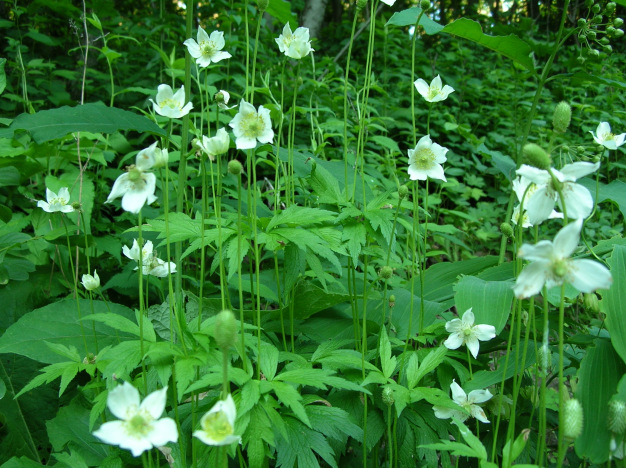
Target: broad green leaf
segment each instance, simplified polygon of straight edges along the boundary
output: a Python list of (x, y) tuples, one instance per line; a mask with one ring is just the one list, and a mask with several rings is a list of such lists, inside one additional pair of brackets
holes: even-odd
[(326, 436), (338, 440), (346, 440), (348, 436), (353, 438), (358, 441), (362, 441), (363, 436), (363, 432), (362, 428), (353, 423), (348, 412), (341, 408), (337, 407), (331, 407), (324, 405), (311, 405), (304, 406), (307, 413), (313, 429), (317, 430)]
[(302, 398), (299, 392), (294, 389), (294, 387), (283, 382), (275, 381), (270, 382), (271, 387), (278, 398), (283, 404), (291, 409), (298, 419), (308, 426), (310, 427), (310, 422), (301, 402)]
[(294, 224), (298, 226), (303, 226), (320, 223), (334, 219), (336, 216), (335, 212), (314, 208), (301, 207), (296, 205), (292, 205), (288, 208), (272, 218), (267, 226), (266, 230), (269, 231), (276, 226), (283, 224)]
[(103, 323), (114, 329), (122, 331), (140, 337), (140, 330), (138, 325), (132, 321), (122, 316), (113, 314), (103, 313), (91, 314), (84, 317), (81, 319), (84, 321), (88, 320)]
[(390, 378), (394, 371), (396, 367), (396, 357), (391, 355), (391, 345), (388, 338), (386, 331), (386, 327), (381, 327), (379, 347), (379, 352), (383, 374), (386, 378)]
[(113, 133), (119, 130), (131, 130), (155, 134), (161, 136), (166, 136), (166, 132), (153, 122), (143, 116), (125, 110), (108, 107), (100, 103), (90, 103), (74, 107), (65, 106), (54, 109), (40, 111), (34, 114), (23, 113), (16, 117), (8, 129), (0, 129), (0, 138), (12, 138), (16, 130), (25, 130), (29, 132), (37, 144), (64, 137), (70, 133), (84, 131), (98, 133)]
[(487, 460), (487, 453), (485, 448), (479, 438), (475, 436), (465, 424), (461, 421), (453, 417), (453, 423), (458, 426), (461, 434), (466, 443), (474, 450), (480, 460)]
[(20, 186), (20, 173), (18, 169), (13, 166), (6, 166), (1, 168), (0, 169), (0, 187), (15, 186)]
[(607, 462), (609, 455), (609, 444), (611, 435), (607, 427), (608, 403), (612, 396), (616, 391), (620, 378), (626, 371), (626, 366), (612, 347), (610, 341), (605, 339), (596, 339), (594, 347), (587, 348), (585, 356), (581, 362), (578, 373), (579, 381), (577, 387), (576, 396), (582, 405), (584, 418), (583, 434), (575, 440), (576, 454), (581, 458), (586, 457), (593, 463), (598, 465)]
[[(113, 313), (127, 318), (135, 316), (131, 310), (121, 305), (113, 303), (106, 304), (101, 301), (91, 301), (84, 299), (64, 299), (26, 314), (22, 317), (6, 331), (0, 339), (0, 353), (13, 353), (23, 355), (40, 362), (49, 364), (64, 361), (63, 357), (51, 352), (46, 342), (61, 344), (68, 346), (74, 346), (81, 353), (96, 351), (96, 339), (99, 348), (118, 343), (122, 339), (128, 339), (128, 334), (117, 332), (106, 325), (97, 322), (79, 321), (78, 305), (83, 315), (89, 312), (102, 313)], [(86, 341), (88, 350), (84, 350)]]
[(272, 381), (276, 374), (278, 362), (279, 353), (277, 349), (273, 345), (263, 342), (261, 347), (260, 360), (260, 364), (261, 370), (267, 380)]
[(530, 55), (532, 50), (529, 44), (512, 34), (505, 36), (492, 36), (484, 34), (480, 25), (478, 22), (464, 18), (460, 18), (445, 26), (442, 31), (446, 33), (467, 39), (481, 45), (502, 55), (516, 62), (525, 67), (529, 71), (534, 72), (534, 65)]
[(503, 330), (507, 323), (510, 314), (514, 296), (512, 288), (513, 282), (493, 281), (485, 281), (479, 278), (472, 276), (463, 276), (456, 285), (455, 303), (458, 314), (462, 316), (465, 311), (471, 308), (475, 316), (475, 324), (484, 324), (493, 325), (496, 329), (497, 334)]
[[(418, 7), (413, 7), (402, 11), (394, 13), (386, 25), (387, 26), (391, 25), (400, 26), (414, 26), (416, 23), (420, 14), (422, 13), (422, 9)], [(422, 26), (427, 34), (432, 35), (439, 33), (443, 28), (443, 26), (430, 19), (427, 14), (422, 14), (419, 25)]]
[[(526, 369), (530, 366), (536, 363), (535, 348), (535, 344), (529, 340), (526, 356), (526, 360), (522, 364), (523, 352), (520, 346), (519, 355), (514, 350), (509, 353), (508, 363), (505, 367), (506, 361), (506, 356), (502, 356), (498, 361), (495, 371), (482, 371), (474, 372), (473, 378), (465, 383), (464, 390), (467, 392), (478, 389), (484, 389), (494, 384), (498, 384), (503, 380), (503, 374), (507, 380), (515, 374), (516, 370), (519, 372)], [(517, 355), (517, 367), (515, 360)]]
[(289, 417), (285, 417), (284, 420), (286, 429), (288, 436), (288, 441), (281, 436), (277, 440), (276, 466), (292, 467), (297, 466), (311, 468), (319, 468), (318, 455), (329, 465), (334, 468), (338, 468), (332, 448), (322, 434), (304, 425), (296, 419)]
[(270, 0), (267, 8), (264, 12), (270, 15), (277, 19), (281, 25), (289, 23), (294, 31), (298, 26), (297, 20), (291, 12), (291, 3), (283, 0)]
[[(626, 216), (626, 183), (621, 180), (614, 180), (608, 184), (599, 183), (599, 186), (597, 203), (601, 203), (607, 200), (613, 201), (618, 207), (623, 216)], [(594, 179), (588, 177), (578, 181), (583, 185), (589, 189), (591, 193), (595, 196), (596, 190), (596, 183)]]
[[(570, 80), (571, 84), (575, 86), (581, 84), (590, 82), (595, 83), (603, 84), (611, 87), (619, 89), (626, 90), (626, 83), (621, 81), (605, 78), (601, 76), (593, 75), (582, 71), (578, 71), (570, 76)], [(616, 1), (626, 7), (626, 0), (622, 0), (622, 2)]]
[(603, 299), (602, 303), (606, 317), (606, 325), (611, 337), (611, 341), (618, 355), (626, 362), (626, 310), (623, 305), (626, 304), (626, 246), (622, 245), (616, 245), (611, 256), (608, 261), (613, 279), (613, 283), (610, 289), (603, 293)]
[(6, 87), (6, 75), (5, 70), (6, 58), (0, 58), (0, 94), (3, 94), (2, 93)]

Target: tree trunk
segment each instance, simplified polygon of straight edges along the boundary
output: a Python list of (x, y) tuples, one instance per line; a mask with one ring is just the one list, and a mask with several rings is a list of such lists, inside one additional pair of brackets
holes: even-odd
[(328, 0), (306, 0), (305, 7), (302, 16), (302, 26), (309, 28), (310, 33), (310, 37), (315, 38), (319, 37), (324, 19), (326, 7)]

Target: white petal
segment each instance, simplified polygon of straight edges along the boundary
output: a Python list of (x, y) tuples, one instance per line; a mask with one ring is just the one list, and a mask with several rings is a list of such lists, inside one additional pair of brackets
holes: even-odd
[(479, 342), (477, 338), (473, 335), (470, 335), (466, 337), (465, 343), (468, 349), (474, 358), (476, 359), (479, 351)]
[(445, 340), (443, 344), (447, 348), (452, 350), (457, 349), (462, 345), (464, 341), (464, 336), (460, 333), (453, 333)]
[(475, 325), (472, 330), (477, 339), (481, 341), (488, 341), (492, 339), (496, 336), (496, 330), (494, 326), (486, 324), (481, 324), (479, 325)]
[(466, 394), (460, 386), (459, 386), (454, 379), (450, 386), (452, 395), (452, 398), (456, 403), (461, 405), (467, 402), (467, 396)]
[(147, 436), (151, 443), (156, 447), (164, 445), (169, 442), (177, 442), (178, 438), (178, 433), (176, 424), (174, 420), (170, 418), (164, 418), (157, 421), (153, 422), (153, 429)]
[(566, 258), (570, 256), (578, 246), (581, 228), (582, 228), (582, 219), (577, 219), (577, 220), (563, 227), (557, 234), (554, 239), (554, 254), (555, 258)]
[(154, 419), (158, 419), (164, 411), (166, 402), (167, 392), (167, 386), (151, 393), (145, 398), (141, 404), (140, 408), (146, 410)]
[(527, 200), (524, 207), (528, 215), (530, 222), (534, 225), (541, 223), (549, 217), (555, 206), (555, 196), (545, 185), (539, 187)]
[(475, 318), (473, 311), (472, 313), (472, 308), (471, 308), (466, 311), (465, 312), (462, 317), (462, 321), (465, 326), (470, 327), (474, 324)]
[(189, 53), (193, 58), (197, 59), (202, 56), (201, 55), (201, 51), (199, 47), (199, 45), (195, 40), (190, 38), (186, 40), (182, 43), (187, 47)]
[[(568, 217), (573, 219), (586, 218), (589, 216), (593, 208), (593, 199), (588, 189), (580, 184), (569, 183), (564, 185), (563, 189), (563, 193), (565, 200), (566, 208)], [(560, 196), (557, 200), (561, 209)]]
[(594, 163), (588, 162), (577, 162), (565, 165), (560, 171), (566, 178), (566, 180), (574, 181), (594, 172), (597, 171), (600, 166), (599, 162)]
[(124, 426), (124, 422), (116, 420), (117, 421), (112, 421), (103, 423), (97, 430), (93, 432), (93, 435), (97, 437), (104, 442), (111, 445), (115, 445), (119, 446), (122, 441), (128, 437)]
[(426, 170), (426, 175), (432, 179), (436, 179), (445, 181), (447, 180), (444, 173), (443, 167), (439, 164), (435, 164), (434, 166), (427, 171)]
[(548, 276), (548, 264), (541, 262), (533, 262), (525, 267), (520, 274), (517, 279), (514, 289), (515, 296), (519, 299), (533, 296), (540, 292)]
[(610, 271), (603, 265), (596, 261), (585, 259), (578, 259), (570, 262), (570, 269), (568, 277), (568, 282), (579, 291), (585, 293), (589, 293), (599, 289), (609, 289), (613, 281)]
[(236, 408), (235, 403), (230, 393), (227, 397), (224, 401), (224, 405), (222, 406), (222, 410), (225, 414), (230, 424), (234, 427), (236, 416)]
[(140, 396), (138, 391), (134, 386), (127, 382), (122, 383), (124, 384), (118, 386), (109, 392), (107, 399), (107, 405), (112, 414), (119, 419), (126, 419), (133, 414), (138, 408), (140, 404)]
[(118, 177), (115, 181), (111, 191), (105, 203), (110, 203), (115, 199), (124, 195), (129, 189), (130, 181), (128, 178), (128, 173), (126, 172)]
[(526, 177), (529, 180), (539, 185), (546, 185), (551, 181), (551, 177), (548, 171), (539, 169), (535, 167), (523, 164), (516, 172), (518, 175)]
[(475, 405), (471, 405), (470, 408), (471, 415), (476, 419), (484, 423), (489, 423), (491, 422), (487, 419), (483, 409), (479, 406)]
[(429, 87), (425, 80), (424, 80), (420, 78), (414, 82), (414, 84), (416, 88), (420, 95), (422, 95), (425, 99), (428, 95), (429, 91)]
[(488, 391), (490, 390), (474, 390), (469, 393), (467, 400), (472, 404), (483, 403), (491, 399), (493, 395)]
[(446, 322), (445, 327), (446, 331), (447, 331), (451, 333), (459, 332), (463, 330), (463, 324), (461, 320), (461, 319), (456, 318), (448, 322)]
[(518, 257), (535, 262), (538, 261), (544, 261), (548, 262), (553, 256), (554, 248), (552, 241), (543, 240), (534, 245), (528, 244), (523, 244), (518, 253)]

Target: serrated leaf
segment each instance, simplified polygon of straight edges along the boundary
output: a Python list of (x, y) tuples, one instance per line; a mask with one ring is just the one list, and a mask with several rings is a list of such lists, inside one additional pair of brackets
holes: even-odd
[(271, 387), (280, 401), (292, 410), (295, 415), (305, 424), (310, 427), (310, 422), (302, 404), (301, 405), (302, 396), (291, 386), (285, 383), (277, 381), (270, 382)]
[(438, 346), (440, 347), (430, 350), (426, 356), (422, 361), (417, 371), (413, 376), (414, 380), (414, 384), (408, 388), (412, 388), (419, 383), (420, 380), (426, 375), (437, 368), (443, 361), (445, 357), (448, 349), (444, 346)]
[(288, 208), (272, 218), (266, 228), (267, 232), (271, 230), (276, 226), (283, 224), (294, 224), (298, 226), (305, 226), (333, 220), (336, 216), (335, 212), (314, 208), (302, 207), (295, 205), (288, 206)]
[(261, 371), (262, 371), (266, 379), (270, 381), (274, 379), (277, 370), (278, 360), (279, 353), (277, 348), (267, 343), (263, 342), (261, 347), (260, 360)]
[(315, 454), (317, 454), (325, 460), (331, 467), (338, 468), (332, 448), (320, 433), (311, 429), (292, 417), (285, 417), (285, 426), (289, 437), (288, 441), (281, 437), (277, 441), (277, 466), (284, 466), (290, 468), (296, 466), (311, 468), (319, 468), (319, 463)]
[[(405, 26), (414, 26), (416, 23), (419, 16), (423, 10), (418, 7), (413, 7), (402, 11), (394, 13), (386, 25)], [(422, 14), (419, 25), (423, 27), (425, 32), (430, 35), (436, 34), (442, 30), (443, 26), (429, 18), (427, 14)]]
[(153, 122), (143, 116), (125, 110), (108, 107), (100, 103), (90, 103), (74, 107), (65, 106), (54, 109), (40, 111), (34, 114), (23, 113), (16, 117), (8, 129), (0, 129), (0, 138), (12, 138), (16, 130), (25, 130), (29, 132), (36, 143), (40, 144), (44, 142), (65, 137), (69, 133), (84, 131), (96, 133), (114, 133), (120, 130), (132, 130), (142, 133), (150, 133), (165, 137), (167, 133)]
[(330, 407), (323, 405), (307, 405), (305, 408), (312, 426), (312, 428), (333, 439), (342, 440), (349, 436), (362, 443), (363, 436), (363, 432), (362, 428), (352, 422), (349, 413), (343, 409), (338, 407)]

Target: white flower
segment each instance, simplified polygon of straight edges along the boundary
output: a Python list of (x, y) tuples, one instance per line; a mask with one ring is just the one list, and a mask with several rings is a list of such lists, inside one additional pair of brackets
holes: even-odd
[(496, 336), (495, 327), (491, 325), (474, 325), (475, 318), (471, 307), (463, 315), (461, 319), (456, 318), (446, 323), (445, 328), (451, 334), (443, 344), (449, 349), (456, 349), (465, 344), (474, 358), (477, 358), (479, 350), (479, 341), (486, 341), (490, 340)]
[(196, 63), (201, 67), (206, 67), (212, 63), (216, 63), (220, 61), (231, 57), (230, 53), (221, 51), (225, 47), (224, 33), (219, 31), (213, 31), (210, 36), (206, 32), (202, 27), (199, 27), (197, 35), (197, 42), (191, 38), (186, 40), (183, 44), (187, 46), (190, 55), (196, 59)]
[(170, 118), (179, 118), (188, 114), (193, 107), (192, 102), (185, 103), (185, 96), (184, 85), (174, 94), (172, 88), (166, 84), (162, 84), (158, 86), (158, 91), (156, 97), (156, 102), (151, 99), (150, 100), (153, 104), (154, 111), (160, 115)]
[(140, 394), (128, 381), (123, 384), (110, 391), (107, 400), (107, 405), (112, 414), (120, 420), (103, 423), (93, 434), (107, 444), (116, 445), (130, 450), (135, 457), (152, 448), (162, 446), (169, 442), (177, 442), (178, 434), (175, 421), (168, 417), (159, 419), (165, 408), (167, 387), (149, 394), (140, 404)]
[(241, 437), (234, 435), (234, 426), (236, 418), (236, 409), (234, 401), (230, 393), (225, 400), (220, 400), (201, 418), (200, 422), (201, 430), (194, 431), (193, 435), (198, 438), (207, 445), (229, 445), (235, 442), (241, 442)]
[(396, 0), (382, 0), (382, 2), (389, 6), (393, 6), (395, 4)]
[(455, 91), (449, 84), (442, 87), (442, 82), (440, 77), (438, 74), (431, 82), (429, 86), (426, 81), (420, 78), (414, 82), (414, 84), (417, 90), (427, 102), (437, 102), (445, 100), (451, 93)]
[(57, 212), (69, 213), (75, 211), (71, 204), (69, 204), (70, 195), (67, 187), (62, 187), (57, 194), (46, 188), (46, 201), (40, 200), (37, 202), (37, 206), (50, 213)]
[[(483, 403), (491, 399), (493, 395), (487, 390), (473, 390), (467, 395), (463, 390), (454, 380), (450, 386), (452, 394), (452, 399), (460, 406), (469, 412), (471, 416), (484, 423), (490, 423), (483, 410), (478, 404)], [(433, 406), (435, 416), (440, 419), (446, 419), (454, 417), (464, 422), (469, 416), (465, 411), (462, 411), (440, 406)]]
[(228, 110), (233, 108), (237, 106), (230, 106), (230, 107), (227, 105), (230, 99), (230, 93), (224, 90), (219, 90), (215, 95), (215, 99), (220, 109), (227, 110)]
[(619, 135), (614, 135), (611, 131), (610, 126), (608, 122), (602, 122), (598, 125), (595, 135), (593, 131), (589, 131), (592, 135), (594, 139), (598, 144), (603, 146), (608, 149), (616, 150), (620, 146), (624, 144), (626, 136), (626, 132)]
[[(518, 205), (514, 208), (511, 220), (515, 224), (522, 223), (522, 228), (530, 227), (533, 225), (530, 221), (527, 210), (527, 202), (534, 192), (537, 190), (538, 186), (529, 179), (523, 176), (518, 176), (512, 183), (512, 187), (520, 203), (524, 200), (524, 212), (520, 215), (520, 205)], [(556, 218), (563, 218), (563, 214), (553, 210), (548, 217), (549, 219)]]
[[(567, 216), (573, 219), (586, 218), (591, 212), (593, 208), (593, 200), (587, 188), (573, 182), (599, 169), (600, 163), (580, 162), (564, 165), (560, 171), (553, 168), (549, 171), (536, 168), (532, 166), (523, 165), (517, 170), (517, 174), (535, 183), (537, 187), (530, 197), (526, 197), (524, 205), (530, 221), (533, 225), (540, 223), (550, 217), (556, 203), (562, 211), (561, 201), (555, 183), (560, 185), (565, 201)], [(551, 172), (554, 176), (554, 181)]]
[(214, 137), (210, 138), (203, 135), (201, 140), (199, 139), (194, 140), (194, 145), (202, 151), (213, 161), (214, 157), (225, 153), (228, 151), (230, 143), (230, 136), (224, 128), (220, 128)]
[(426, 180), (428, 177), (436, 179), (446, 180), (441, 163), (445, 162), (448, 149), (432, 142), (430, 136), (426, 135), (420, 139), (415, 148), (408, 150), (409, 160), (409, 165), (408, 172), (411, 180)]
[(306, 56), (311, 52), (315, 50), (311, 48), (309, 37), (309, 29), (305, 27), (299, 27), (292, 33), (289, 23), (287, 23), (284, 27), (281, 35), (277, 38), (275, 40), (279, 47), (279, 50), (287, 56), (294, 59), (300, 59)]
[(274, 137), (274, 133), (272, 129), (269, 109), (259, 106), (258, 113), (253, 105), (241, 99), (239, 111), (231, 121), (229, 125), (233, 130), (236, 140), (236, 145), (237, 149), (248, 149), (255, 148), (257, 140), (262, 143), (271, 143)]
[(514, 292), (517, 298), (528, 298), (540, 292), (544, 284), (549, 288), (568, 283), (581, 292), (589, 293), (599, 289), (607, 289), (611, 286), (612, 280), (610, 271), (603, 265), (595, 261), (587, 259), (571, 259), (570, 257), (578, 245), (580, 233), (582, 226), (582, 219), (578, 219), (560, 230), (554, 238), (554, 242), (543, 240), (534, 245), (523, 244), (518, 253), (518, 257), (532, 261), (523, 270), (518, 277), (514, 288)]
[[(137, 214), (146, 203), (150, 204), (154, 202), (157, 198), (154, 194), (156, 187), (156, 177), (153, 173), (147, 172), (155, 166), (156, 142), (150, 146), (140, 151), (136, 156), (135, 165), (128, 166), (128, 171), (117, 178), (105, 203), (109, 203), (119, 197), (122, 197), (122, 208), (126, 211)], [(161, 159), (163, 151), (166, 158), (168, 152), (159, 150)]]
[(94, 272), (93, 276), (89, 274), (86, 274), (82, 275), (82, 279), (81, 282), (82, 283), (86, 290), (91, 291), (96, 289), (101, 286), (100, 285), (100, 279), (95, 269)]
[[(140, 251), (137, 240), (135, 238), (131, 249), (126, 246), (122, 247), (123, 254), (128, 258), (142, 264), (142, 274), (146, 275), (150, 275), (158, 277), (166, 277), (170, 273), (176, 273), (176, 264), (172, 262), (166, 262), (158, 258), (153, 251), (153, 245), (151, 241), (146, 241), (141, 251), (141, 259), (140, 256)], [(138, 266), (134, 268), (137, 270)]]

